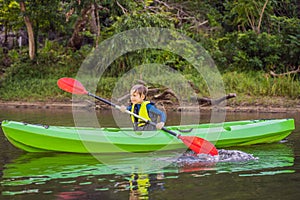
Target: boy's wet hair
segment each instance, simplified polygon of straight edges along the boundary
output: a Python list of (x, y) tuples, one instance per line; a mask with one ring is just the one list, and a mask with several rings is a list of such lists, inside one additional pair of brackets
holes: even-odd
[(136, 84), (138, 85), (135, 85), (131, 88), (130, 93), (132, 93), (136, 92), (140, 95), (144, 94), (146, 98), (148, 91), (147, 87), (145, 87), (145, 86), (141, 84)]

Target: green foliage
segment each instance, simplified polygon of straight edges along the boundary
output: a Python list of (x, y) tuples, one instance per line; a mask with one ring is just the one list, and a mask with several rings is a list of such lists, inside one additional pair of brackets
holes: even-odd
[(40, 29), (44, 32), (46, 32), (50, 30), (55, 31), (60, 31), (56, 29), (58, 28), (60, 23), (63, 23), (64, 17), (64, 13), (57, 11), (61, 11), (60, 6), (61, 8), (61, 1), (57, 0), (52, 0), (51, 3), (41, 0), (37, 0), (33, 1), (25, 1), (26, 5), (26, 13), (21, 13), (24, 15), (28, 16), (32, 21), (35, 27), (36, 28)]
[(44, 48), (40, 49), (38, 58), (35, 63), (27, 59), (27, 50), (25, 49), (19, 52), (15, 50), (9, 52), (9, 56), (13, 63), (6, 71), (5, 75), (5, 79), (14, 79), (18, 80), (34, 78), (46, 78), (55, 76), (57, 77), (66, 75), (73, 76), (77, 73), (78, 68), (79, 68), (81, 63), (89, 52), (90, 48), (87, 46), (79, 51), (74, 52), (70, 51), (65, 52), (65, 48), (57, 43), (56, 42), (46, 41)]
[(276, 35), (272, 35), (264, 32), (264, 33), (258, 35), (252, 31), (241, 33), (233, 32), (235, 33), (230, 33), (225, 36), (214, 41), (213, 49), (211, 51), (212, 55), (220, 69), (227, 70), (237, 69), (240, 70), (261, 70), (268, 71), (275, 66), (282, 67), (282, 57), (286, 54), (282, 50), (283, 45), (281, 38)]
[[(2, 61), (0, 79), (0, 93), (1, 99), (10, 100), (26, 99), (39, 100), (46, 98), (64, 99), (69, 96), (56, 88), (56, 80), (63, 76), (75, 76), (81, 64), (87, 57), (92, 49), (87, 45), (83, 46), (76, 52), (65, 47), (72, 34), (75, 22), (80, 18), (82, 9), (86, 8), (92, 5), (97, 5), (102, 9), (97, 10), (100, 21), (100, 42), (117, 34), (132, 29), (146, 27), (158, 27), (176, 30), (192, 38), (206, 48), (223, 74), (227, 92), (258, 96), (287, 96), (291, 98), (299, 98), (299, 74), (292, 76), (277, 78), (268, 78), (263, 74), (271, 70), (281, 73), (299, 67), (300, 47), (300, 31), (299, 6), (297, 0), (279, 1), (275, 0), (269, 1), (263, 14), (261, 23), (259, 28), (260, 13), (266, 0), (255, 1), (239, 0), (221, 2), (216, 0), (192, 1), (173, 0), (167, 1), (154, 1), (150, 0), (140, 1), (95, 0), (91, 1), (85, 0), (80, 1), (74, 0), (48, 2), (39, 0), (33, 1), (25, 1), (27, 12), (20, 15), (19, 1), (5, 0), (0, 0), (0, 24), (9, 30), (17, 32), (21, 26), (24, 30), (23, 14), (29, 16), (32, 21), (35, 30), (38, 49), (38, 56), (34, 62), (29, 60), (27, 47), (10, 49), (7, 54), (1, 54), (0, 58)], [(209, 92), (203, 77), (183, 58), (171, 52), (157, 49), (145, 49), (128, 53), (115, 60), (106, 71), (98, 86), (98, 93), (106, 97), (110, 96), (117, 81), (125, 73), (137, 66), (154, 63), (166, 65), (184, 75), (186, 79), (192, 81), (199, 90), (201, 96), (209, 96)], [(89, 22), (84, 22), (81, 34), (88, 38), (95, 39), (95, 34), (88, 28)], [(4, 61), (10, 60), (10, 66), (4, 65)], [(68, 20), (66, 22), (66, 14), (71, 14)], [(179, 45), (181, 41), (176, 41)]]
[(174, 24), (176, 24), (176, 19), (172, 18), (170, 14), (166, 12), (162, 13), (155, 13), (157, 14), (146, 12), (141, 13), (135, 12), (131, 13), (133, 14), (126, 14), (121, 17), (117, 18), (117, 20), (113, 25), (111, 28), (113, 29), (115, 34), (118, 33), (128, 30), (136, 28), (151, 27), (169, 28), (174, 29)]
[(7, 67), (5, 74), (1, 77), (0, 84), (0, 95), (2, 100), (16, 100), (25, 99), (29, 101), (39, 100), (38, 101), (50, 99), (62, 100), (66, 98), (68, 95), (61, 91), (56, 84), (57, 80), (62, 77), (74, 77), (77, 73), (81, 63), (90, 51), (90, 46), (85, 46), (79, 51), (74, 52), (70, 51), (65, 52), (65, 48), (57, 43), (55, 42), (47, 41), (44, 47), (40, 50), (38, 60), (35, 62), (28, 60), (26, 50), (20, 51), (10, 51), (9, 55), (13, 63), (8, 69)]
[(300, 55), (300, 19), (298, 18), (287, 18), (286, 16), (280, 17), (272, 16), (271, 18), (272, 24), (273, 26), (271, 30), (273, 34), (277, 36), (281, 42), (280, 53), (281, 51), (281, 65), (277, 66), (279, 67), (278, 71), (280, 71), (285, 70), (286, 66), (294, 66), (296, 67), (300, 65), (299, 59)]
[(300, 17), (299, 8), (300, 8), (299, 1), (297, 0), (287, 0), (283, 1), (272, 1), (272, 3), (274, 11), (275, 16), (291, 18), (289, 19), (295, 19)]
[(106, 76), (109, 76), (118, 77), (122, 75), (131, 69), (138, 66), (148, 64), (154, 63), (158, 63), (180, 71), (185, 71), (183, 70), (187, 69), (190, 64), (180, 56), (168, 51), (161, 50), (155, 49), (145, 49), (137, 51), (128, 53), (115, 60), (109, 67), (109, 68), (105, 73)]
[(237, 28), (239, 28), (235, 30), (242, 29), (243, 31), (250, 30), (257, 31), (261, 28), (259, 23), (262, 11), (263, 11), (264, 11), (262, 17), (267, 18), (272, 12), (272, 6), (270, 2), (267, 3), (265, 9), (263, 10), (264, 6), (266, 2), (265, 0), (259, 0), (255, 1), (251, 0), (252, 1), (246, 0), (237, 0), (233, 1), (229, 1), (225, 2), (225, 7), (227, 12), (225, 16), (226, 22), (229, 25)]
[[(117, 17), (115, 23), (103, 33), (105, 37), (109, 37), (127, 30), (138, 28), (151, 27), (157, 27), (173, 29), (176, 22), (174, 18), (170, 18), (170, 13), (165, 12), (156, 14), (147, 12), (135, 12), (130, 14), (126, 14), (120, 17)], [(172, 65), (173, 68), (179, 67), (177, 60), (171, 52), (164, 52), (160, 50), (152, 50), (147, 49), (134, 52), (130, 52), (116, 60), (111, 65), (108, 72), (106, 72), (106, 76), (119, 76), (134, 67), (142, 64), (153, 63), (157, 62), (163, 64), (167, 62)]]
[(118, 79), (117, 78), (109, 77), (104, 77), (102, 78), (101, 78), (98, 84), (97, 89), (97, 93), (98, 95), (103, 97), (108, 98), (112, 96), (113, 88), (114, 88), (116, 83)]
[(14, 29), (20, 28), (21, 20), (19, 13), (20, 10), (19, 5), (16, 1), (14, 1), (0, 0), (0, 25), (3, 25), (8, 27), (13, 25)]

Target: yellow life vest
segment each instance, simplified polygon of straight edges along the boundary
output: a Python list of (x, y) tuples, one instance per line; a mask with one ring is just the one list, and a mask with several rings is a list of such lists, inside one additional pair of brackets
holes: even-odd
[[(139, 112), (137, 114), (142, 117), (150, 121), (151, 121), (151, 118), (150, 118), (146, 107), (148, 103), (149, 105), (150, 101), (144, 101), (141, 105)], [(144, 120), (138, 119), (138, 123), (137, 126), (142, 127), (140, 126), (144, 126), (146, 122), (142, 121)], [(136, 117), (132, 116), (131, 115), (132, 123), (135, 124), (135, 118)], [(131, 112), (134, 112), (135, 104), (133, 104), (131, 110)]]
[(148, 199), (148, 190), (151, 184), (150, 183), (149, 177), (148, 174), (132, 174), (130, 182), (130, 188), (133, 192), (133, 190), (137, 190), (139, 194), (138, 193), (139, 197), (143, 197), (143, 199)]

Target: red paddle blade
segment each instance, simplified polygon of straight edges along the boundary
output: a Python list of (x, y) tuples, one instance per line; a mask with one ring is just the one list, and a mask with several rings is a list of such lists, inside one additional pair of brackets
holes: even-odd
[(81, 83), (75, 79), (71, 78), (66, 78), (66, 77), (64, 78), (60, 78), (57, 82), (58, 87), (67, 92), (74, 94), (88, 94), (88, 93), (84, 87)]
[(198, 137), (192, 136), (179, 136), (178, 138), (182, 140), (184, 144), (190, 148), (193, 151), (197, 154), (209, 154), (213, 156), (218, 155), (218, 151), (214, 145), (208, 141)]

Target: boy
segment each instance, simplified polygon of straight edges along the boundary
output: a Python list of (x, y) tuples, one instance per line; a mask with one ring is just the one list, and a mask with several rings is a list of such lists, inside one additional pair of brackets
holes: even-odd
[[(139, 131), (146, 131), (160, 129), (164, 126), (166, 120), (166, 116), (164, 112), (158, 109), (154, 104), (149, 101), (145, 101), (146, 96), (148, 91), (146, 87), (143, 85), (138, 84), (133, 86), (130, 91), (130, 95), (131, 105), (126, 108), (125, 106), (121, 106), (121, 112), (125, 112), (126, 109), (146, 119), (150, 120), (155, 123), (157, 123), (155, 127), (154, 126), (150, 124), (146, 124), (144, 121), (133, 116), (131, 116), (131, 119), (133, 124), (134, 130)], [(160, 121), (158, 124), (157, 121), (157, 117), (160, 116)]]

